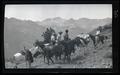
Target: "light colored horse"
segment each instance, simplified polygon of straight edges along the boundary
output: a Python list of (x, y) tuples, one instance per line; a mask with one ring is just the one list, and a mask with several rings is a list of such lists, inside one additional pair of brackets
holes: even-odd
[(89, 36), (89, 34), (85, 33), (83, 33), (76, 36), (80, 38), (80, 40), (84, 46), (87, 44), (85, 42), (89, 43), (88, 42), (90, 41)]
[[(15, 64), (14, 68), (17, 68), (17, 66), (25, 61), (25, 51), (21, 50), (22, 51), (18, 52), (13, 55), (13, 61)], [(32, 54), (33, 55), (38, 51), (40, 51), (38, 47), (33, 47), (30, 49), (29, 50)], [(27, 67), (27, 63), (30, 64), (26, 61), (26, 65)]]

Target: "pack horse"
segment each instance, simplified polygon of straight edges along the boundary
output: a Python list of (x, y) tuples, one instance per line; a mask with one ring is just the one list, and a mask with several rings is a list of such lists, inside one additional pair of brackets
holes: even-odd
[(33, 56), (36, 52), (40, 51), (38, 47), (34, 47), (30, 49), (23, 48), (25, 49), (23, 50), (21, 50), (21, 51), (14, 54), (13, 57), (13, 63), (15, 64), (14, 68), (18, 68), (18, 65), (24, 62), (25, 60), (26, 64), (26, 67), (30, 68), (31, 67), (31, 63), (33, 63), (34, 59), (33, 61)]

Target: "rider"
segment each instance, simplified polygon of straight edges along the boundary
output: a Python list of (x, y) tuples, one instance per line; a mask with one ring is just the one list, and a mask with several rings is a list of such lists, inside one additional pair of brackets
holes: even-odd
[(66, 28), (65, 32), (66, 32), (64, 36), (64, 40), (67, 41), (69, 40), (68, 28), (67, 30)]
[(97, 30), (95, 35), (96, 37), (96, 41), (100, 35), (101, 31), (102, 31), (102, 27), (100, 26)]
[(57, 38), (56, 42), (59, 43), (62, 39), (62, 33), (64, 32), (59, 32), (57, 36)]
[(54, 45), (55, 45), (56, 41), (55, 37), (55, 33), (52, 33), (51, 38), (51, 44)]

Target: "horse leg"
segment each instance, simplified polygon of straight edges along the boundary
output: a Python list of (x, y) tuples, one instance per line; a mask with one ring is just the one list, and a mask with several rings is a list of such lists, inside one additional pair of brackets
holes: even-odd
[(45, 54), (44, 56), (44, 64), (45, 62)]
[(54, 65), (54, 62), (51, 57), (49, 59), (51, 60)]
[(94, 49), (96, 49), (96, 45), (94, 43)]
[(97, 45), (99, 42), (99, 36), (97, 36), (96, 38), (95, 45), (97, 49)]
[(95, 42), (95, 48), (97, 48), (97, 44), (99, 43), (99, 39), (97, 38)]
[(95, 44), (96, 39), (94, 39), (93, 42), (94, 49), (96, 49), (96, 42)]
[(66, 60), (68, 60), (68, 53), (66, 56)]
[(31, 68), (31, 64), (32, 63), (28, 62), (29, 66), (29, 68)]
[(69, 58), (67, 54), (67, 58), (66, 58), (68, 62), (68, 58)]
[(96, 50), (97, 47), (97, 43), (95, 41), (95, 45), (94, 46)]
[(101, 40), (101, 43), (104, 44), (104, 40)]
[(59, 52), (59, 54), (58, 57), (59, 61), (61, 56)]
[(60, 61), (61, 59), (61, 53), (59, 53), (58, 58)]
[(61, 54), (59, 57), (60, 61), (61, 59)]
[(48, 63), (47, 64), (49, 65), (49, 58), (47, 56), (47, 61)]
[(17, 68), (17, 64), (16, 62), (14, 68), (17, 69), (18, 67)]
[(59, 56), (57, 56), (57, 60), (59, 60)]
[(49, 64), (49, 57), (48, 59), (48, 66)]
[(66, 56), (64, 56), (64, 62), (65, 64), (65, 60)]
[(26, 69), (28, 67), (27, 64), (27, 60), (26, 63)]
[(68, 63), (70, 63), (71, 59), (70, 60), (70, 55), (68, 55)]
[(96, 38), (95, 45), (97, 48), (98, 39), (99, 38)]
[(67, 57), (65, 53), (64, 58), (64, 62), (65, 64), (66, 57)]
[(58, 56), (56, 54), (55, 56), (55, 60), (58, 60)]

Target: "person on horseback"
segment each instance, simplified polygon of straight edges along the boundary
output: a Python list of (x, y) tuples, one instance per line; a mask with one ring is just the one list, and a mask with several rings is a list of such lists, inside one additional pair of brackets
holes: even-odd
[(55, 33), (52, 33), (51, 38), (51, 45), (55, 45), (56, 41), (55, 37)]
[(102, 30), (102, 29), (101, 25), (97, 30), (95, 35), (96, 37), (96, 41), (97, 41), (99, 37)]
[(59, 32), (56, 39), (56, 43), (58, 44), (62, 39), (62, 33), (64, 32)]
[(65, 30), (64, 40), (66, 41), (70, 40), (69, 39), (68, 29)]

